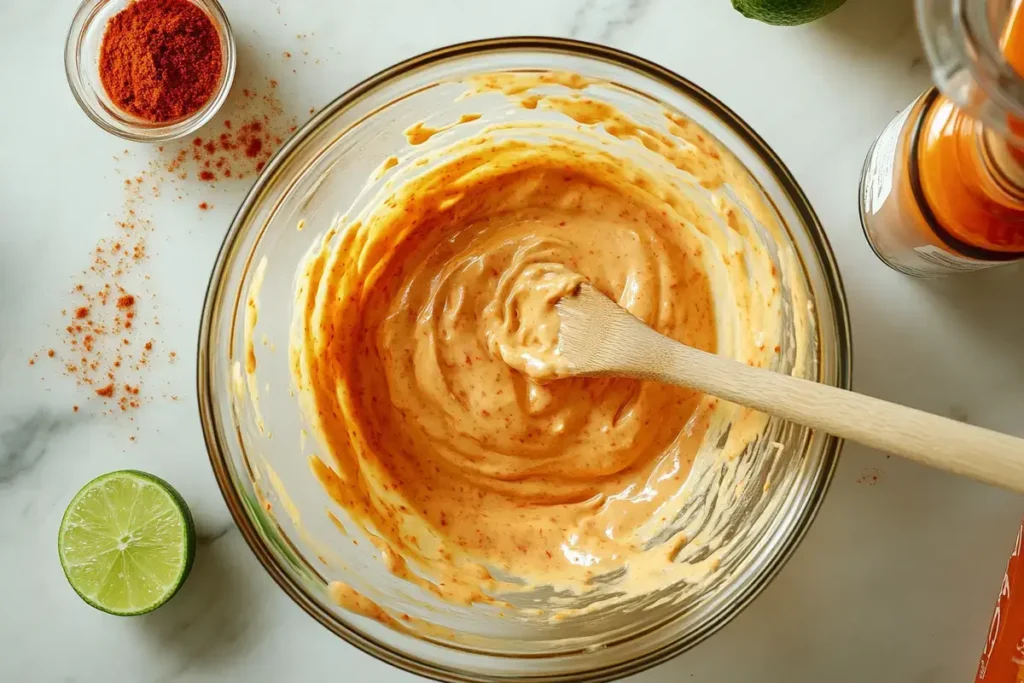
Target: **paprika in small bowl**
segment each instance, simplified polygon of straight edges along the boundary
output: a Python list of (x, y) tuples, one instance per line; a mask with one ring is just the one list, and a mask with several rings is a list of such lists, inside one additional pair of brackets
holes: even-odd
[(235, 70), (235, 47), (228, 19), (217, 0), (85, 0), (80, 6), (71, 24), (65, 49), (65, 66), (69, 84), (76, 99), (87, 115), (104, 130), (133, 141), (160, 142), (190, 135), (213, 117), (228, 95)]

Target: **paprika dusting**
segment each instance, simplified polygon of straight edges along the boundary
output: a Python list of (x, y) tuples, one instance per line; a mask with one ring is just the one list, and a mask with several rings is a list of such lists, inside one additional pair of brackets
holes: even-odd
[(209, 15), (190, 0), (133, 0), (126, 8), (109, 19), (101, 46), (99, 60), (99, 76), (106, 92), (116, 106), (126, 112), (151, 122), (166, 122), (186, 117), (200, 109), (211, 98), (220, 81), (223, 63), (223, 49), (218, 31)]

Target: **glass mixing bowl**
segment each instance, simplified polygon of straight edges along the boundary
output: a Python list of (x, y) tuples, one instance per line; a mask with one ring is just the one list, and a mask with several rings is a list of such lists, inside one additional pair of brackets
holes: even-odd
[[(201, 418), (214, 471), (233, 517), (256, 556), (284, 591), (325, 627), (375, 657), (417, 674), (450, 681), (530, 680), (535, 681), (608, 680), (631, 674), (674, 656), (719, 629), (756, 596), (789, 557), (815, 516), (836, 465), (840, 440), (774, 419), (737, 460), (743, 476), (724, 492), (720, 462), (698, 460), (687, 482), (691, 499), (678, 521), (686, 529), (715, 527), (717, 560), (710, 578), (698, 585), (680, 583), (640, 598), (590, 610), (556, 622), (543, 618), (543, 594), (535, 598), (541, 617), (512, 617), (487, 604), (462, 607), (435, 603), (386, 571), (374, 546), (350, 524), (308, 469), (307, 456), (318, 452), (294, 394), (287, 349), (296, 274), (310, 245), (358, 198), (386, 159), (409, 149), (403, 130), (424, 119), (430, 125), (447, 124), (472, 111), (483, 118), (445, 131), (446, 142), (454, 142), (494, 122), (528, 115), (505, 97), (461, 99), (466, 76), (503, 71), (571, 71), (601, 82), (586, 92), (651, 125), (660, 125), (666, 110), (689, 118), (714, 136), (743, 162), (777, 214), (780, 250), (790, 254), (789, 281), (807, 291), (808, 307), (782, 307), (789, 331), (785, 345), (806, 334), (805, 357), (783, 361), (782, 371), (798, 369), (821, 382), (848, 388), (851, 362), (848, 313), (836, 264), (823, 231), (804, 194), (776, 155), (740, 118), (703, 89), (654, 64), (605, 47), (557, 39), (523, 38), (476, 42), (438, 50), (390, 68), (349, 90), (302, 128), (271, 161), (243, 203), (227, 235), (212, 275), (201, 322), (198, 375)], [(331, 581), (344, 581), (391, 613), (411, 615), (414, 626), (400, 631), (338, 607), (328, 590)], [(676, 557), (677, 562), (700, 562), (710, 550), (697, 545)], [(245, 376), (247, 326), (257, 361), (255, 375)], [(339, 516), (350, 533), (344, 537), (326, 512)], [(246, 302), (259, 289), (258, 312)]]

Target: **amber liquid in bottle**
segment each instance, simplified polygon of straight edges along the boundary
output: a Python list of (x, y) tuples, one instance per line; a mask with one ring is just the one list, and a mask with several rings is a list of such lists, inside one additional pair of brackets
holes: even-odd
[[(973, 270), (1003, 264), (1024, 258), (1024, 148), (1016, 147), (983, 123), (974, 119), (933, 89), (923, 95), (885, 129), (869, 155), (862, 184), (862, 220), (869, 240), (880, 258), (899, 270), (914, 275), (934, 275)], [(1018, 3), (1000, 44), (1005, 60), (1019, 73), (1024, 75), (1024, 12)], [(1024, 121), (1009, 118), (1008, 128), (1024, 136)]]

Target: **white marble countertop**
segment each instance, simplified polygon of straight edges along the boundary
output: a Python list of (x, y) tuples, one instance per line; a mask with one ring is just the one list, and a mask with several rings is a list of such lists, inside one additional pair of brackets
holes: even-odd
[[(134, 378), (142, 384), (140, 408), (106, 414), (107, 406), (63, 371), (71, 292), (98, 241), (118, 235), (114, 222), (124, 211), (124, 180), (161, 156), (152, 146), (127, 145), (92, 125), (71, 98), (60, 57), (75, 1), (7, 2), (0, 3), (0, 131), (0, 586), (0, 681), (240, 681), (317, 680), (406, 681), (414, 678), (369, 658), (322, 629), (274, 586), (236, 532), (211, 474), (199, 426), (194, 389), (195, 340), (206, 279), (225, 230), (251, 180), (206, 185), (194, 179), (179, 181), (145, 206), (154, 226), (147, 239), (148, 258), (132, 272), (142, 319), (131, 341), (156, 340), (150, 364)], [(711, 90), (750, 122), (785, 160), (815, 205), (837, 255), (849, 297), (854, 332), (856, 388), (860, 391), (1024, 436), (1024, 270), (1013, 268), (938, 282), (912, 281), (884, 267), (869, 250), (858, 223), (855, 193), (867, 146), (890, 118), (929, 84), (907, 0), (856, 0), (818, 24), (795, 29), (770, 28), (743, 19), (723, 0), (519, 0), (515, 3), (395, 0), (326, 3), (309, 0), (226, 0), (241, 51), (240, 85), (275, 79), (286, 111), (300, 122), (355, 82), (396, 61), (447, 43), (506, 34), (550, 34), (608, 43), (663, 64)], [(647, 683), (678, 681), (840, 682), (887, 681), (950, 683), (971, 680), (1024, 500), (1010, 494), (847, 445), (828, 498), (806, 540), (778, 577), (752, 605), (711, 639), (673, 661), (634, 679)], [(97, 474), (126, 466), (152, 471), (178, 486), (195, 512), (202, 539), (195, 568), (181, 594), (158, 612), (132, 620), (110, 617), (86, 607), (66, 585), (55, 551), (56, 526), (74, 491)]]

